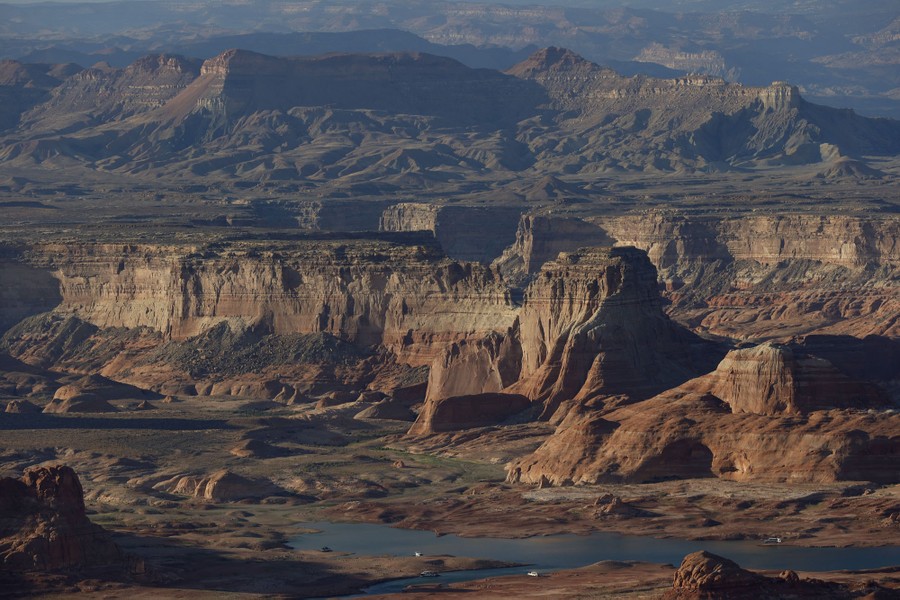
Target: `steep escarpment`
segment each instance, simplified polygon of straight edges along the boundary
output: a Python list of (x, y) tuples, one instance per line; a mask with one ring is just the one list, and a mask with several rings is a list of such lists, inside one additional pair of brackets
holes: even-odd
[(200, 61), (175, 55), (161, 54), (143, 57), (122, 70), (102, 64), (82, 70), (68, 78), (53, 90), (51, 98), (38, 109), (23, 116), (23, 127), (38, 130), (51, 130), (62, 126), (73, 127), (86, 124), (120, 120), (161, 106), (176, 96), (198, 77), (200, 70)]
[(657, 211), (638, 214), (577, 219), (547, 215), (524, 216), (515, 242), (495, 264), (510, 277), (523, 279), (546, 254), (567, 249), (573, 239), (611, 241), (616, 245), (633, 246), (646, 251), (672, 304), (668, 310), (673, 317), (695, 328), (734, 338), (786, 340), (792, 336), (816, 332), (835, 334), (898, 336), (897, 270), (900, 265), (900, 220), (890, 215), (879, 216), (786, 214), (775, 216), (749, 216), (718, 217)]
[(0, 253), (0, 323), (0, 333), (25, 318), (54, 308), (61, 300), (58, 282), (46, 270), (35, 268), (23, 263), (20, 251), (12, 248), (1, 248)]
[[(293, 242), (238, 243), (221, 247), (79, 244), (51, 244), (36, 246), (30, 255), (31, 264), (52, 273), (58, 281), (61, 300), (54, 312), (72, 315), (96, 327), (148, 328), (176, 341), (197, 335), (220, 322), (264, 323), (270, 333), (327, 333), (363, 346), (382, 345), (419, 364), (431, 361), (439, 343), (454, 340), (459, 331), (483, 334), (512, 319), (512, 310), (501, 282), (491, 269), (445, 259), (427, 238), (413, 238), (410, 244), (374, 239), (353, 240), (299, 239)], [(478, 311), (466, 308), (476, 301)]]
[[(545, 48), (507, 72), (540, 85), (551, 99), (551, 105), (565, 115), (562, 124), (597, 149), (603, 141), (603, 160), (591, 163), (583, 153), (569, 158), (545, 144), (546, 136), (539, 134), (528, 139), (540, 158), (569, 169), (621, 170), (635, 168), (670, 170), (699, 165), (736, 164), (749, 165), (817, 163), (837, 155), (859, 156), (875, 152), (896, 153), (900, 148), (896, 140), (900, 125), (896, 121), (867, 119), (848, 112), (814, 105), (804, 101), (796, 87), (781, 81), (766, 87), (742, 86), (709, 76), (690, 76), (673, 79), (659, 79), (641, 76), (628, 78), (590, 62), (565, 49)], [(637, 139), (643, 142), (642, 156), (637, 158), (627, 153)]]
[(352, 54), (283, 58), (233, 48), (198, 65), (185, 59), (167, 55), (145, 58), (125, 69), (95, 67), (73, 76), (55, 88), (49, 101), (38, 104), (4, 140), (0, 161), (20, 167), (59, 163), (75, 169), (123, 172), (143, 177), (164, 174), (179, 180), (235, 179), (245, 182), (303, 182), (305, 186), (332, 185), (344, 194), (361, 189), (383, 193), (406, 189), (429, 190), (448, 186), (468, 195), (475, 187), (527, 202), (600, 195), (589, 183), (602, 173), (727, 172), (734, 168), (755, 170), (813, 165), (823, 181), (891, 178), (867, 162), (874, 156), (893, 156), (900, 152), (900, 122), (870, 118), (805, 102), (796, 87), (782, 81), (765, 87), (747, 87), (702, 75), (668, 79), (623, 76), (561, 49), (549, 47), (506, 72), (469, 68), (451, 59), (418, 53)]
[(564, 254), (545, 265), (525, 291), (523, 302), (514, 327), (484, 339), (449, 346), (432, 366), (426, 406), (413, 433), (423, 430), (440, 430), (441, 422), (423, 423), (430, 418), (437, 419), (441, 412), (431, 406), (456, 402), (453, 397), (502, 391), (531, 399), (540, 405), (544, 418), (551, 418), (563, 402), (623, 394), (639, 399), (676, 385), (704, 371), (716, 350), (673, 323), (664, 315), (657, 290), (655, 272), (644, 253), (632, 248), (592, 248)]
[(506, 277), (514, 281), (523, 281), (540, 269), (543, 264), (555, 258), (561, 252), (571, 252), (581, 247), (602, 246), (611, 246), (615, 242), (600, 226), (582, 219), (571, 217), (554, 217), (538, 214), (523, 214), (518, 224), (515, 242), (504, 250), (504, 254), (495, 260), (495, 264)]
[(447, 255), (458, 260), (489, 262), (499, 256), (503, 249), (512, 242), (521, 211), (520, 207), (492, 206), (451, 206), (420, 203), (400, 203), (388, 207), (382, 215), (379, 228), (383, 231), (431, 231)]
[(307, 390), (341, 382), (364, 387), (380, 372), (397, 387), (421, 382), (417, 367), (428, 365), (450, 344), (480, 339), (514, 323), (516, 310), (499, 275), (488, 267), (445, 259), (431, 237), (393, 233), (344, 238), (325, 235), (282, 240), (232, 242), (215, 245), (42, 244), (26, 252), (27, 267), (54, 279), (60, 302), (50, 312), (24, 320), (5, 334), (2, 347), (26, 362), (76, 373), (102, 373), (108, 377), (165, 393), (235, 394), (295, 401)]
[(520, 318), (520, 337), (522, 344), (522, 369), (520, 381), (510, 388), (532, 398), (545, 400), (551, 408), (566, 399), (625, 393), (638, 397), (669, 387), (689, 377), (704, 359), (695, 355), (692, 344), (703, 345), (663, 315), (656, 285), (655, 271), (644, 253), (632, 248), (589, 249), (567, 254), (545, 265), (526, 291)]
[(673, 292), (674, 312), (711, 332), (743, 338), (788, 336), (817, 330), (833, 333), (852, 333), (859, 337), (872, 334), (896, 337), (900, 333), (896, 317), (898, 313), (896, 272), (900, 261), (900, 220), (894, 217), (820, 216), (806, 215), (756, 216), (719, 219), (652, 214), (603, 220), (601, 226), (620, 244), (634, 245), (646, 250), (659, 270), (661, 278)]

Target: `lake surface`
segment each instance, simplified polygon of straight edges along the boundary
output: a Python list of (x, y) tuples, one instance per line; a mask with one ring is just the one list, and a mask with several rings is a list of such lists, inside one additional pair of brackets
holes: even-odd
[(412, 583), (447, 583), (500, 575), (517, 574), (532, 570), (542, 572), (579, 567), (605, 560), (629, 560), (678, 565), (686, 554), (700, 550), (705, 550), (727, 557), (745, 568), (806, 571), (855, 570), (900, 565), (900, 546), (873, 548), (808, 548), (785, 545), (762, 545), (756, 541), (695, 541), (602, 533), (586, 535), (556, 535), (520, 539), (464, 538), (453, 535), (437, 536), (432, 532), (400, 529), (378, 524), (357, 524), (318, 522), (301, 525), (322, 533), (297, 535), (289, 543), (295, 549), (315, 551), (326, 545), (337, 552), (349, 552), (358, 554), (410, 556), (419, 551), (425, 556), (443, 554), (524, 563), (531, 566), (441, 574), (440, 578), (413, 578), (379, 584), (368, 589), (368, 593), (386, 593), (399, 590)]

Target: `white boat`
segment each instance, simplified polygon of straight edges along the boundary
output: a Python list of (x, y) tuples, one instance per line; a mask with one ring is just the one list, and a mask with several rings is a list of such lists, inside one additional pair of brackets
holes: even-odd
[(779, 537), (769, 537), (762, 542), (765, 544), (778, 544), (782, 543), (782, 539)]
[(539, 577), (539, 573), (536, 571), (530, 571), (526, 574), (529, 576), (534, 577)]
[(438, 577), (439, 573), (433, 571), (425, 570), (427, 571), (423, 571), (420, 573), (420, 577)]
[(417, 557), (421, 557), (422, 555), (422, 553), (420, 552), (416, 552), (413, 554)]

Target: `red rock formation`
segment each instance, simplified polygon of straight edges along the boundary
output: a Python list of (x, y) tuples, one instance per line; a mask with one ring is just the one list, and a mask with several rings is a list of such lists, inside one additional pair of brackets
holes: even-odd
[(465, 340), (449, 345), (431, 365), (426, 401), (457, 396), (496, 392), (516, 382), (521, 370), (521, 346), (518, 339), (518, 322), (506, 334), (492, 333), (483, 339), (469, 341)]
[(802, 579), (794, 571), (784, 571), (777, 577), (764, 576), (744, 569), (729, 559), (704, 551), (698, 551), (686, 556), (674, 576), (673, 588), (662, 595), (663, 600), (714, 600), (719, 599), (742, 600), (779, 600), (783, 598), (798, 598), (814, 600), (894, 597), (894, 592), (872, 582), (862, 585), (842, 584), (814, 579)]
[(733, 480), (816, 482), (843, 480), (866, 480), (889, 483), (900, 482), (900, 415), (884, 411), (816, 411), (808, 415), (777, 417), (731, 412), (727, 404), (712, 396), (675, 388), (649, 400), (606, 410), (587, 409), (573, 410), (536, 452), (511, 462), (508, 468), (508, 481), (537, 484), (544, 478), (556, 485), (610, 481), (644, 482), (667, 478), (718, 477)]
[(121, 563), (124, 555), (100, 527), (92, 524), (86, 515), (82, 488), (77, 476), (71, 468), (63, 466), (29, 468), (20, 480), (9, 478), (0, 479), (0, 565), (9, 569), (34, 570), (47, 570)]
[(741, 568), (738, 564), (726, 558), (704, 551), (699, 551), (686, 556), (674, 576), (673, 589), (680, 592), (701, 592), (713, 595), (717, 594), (721, 596), (739, 593), (749, 595), (755, 592), (755, 588), (764, 582), (764, 578)]
[(827, 360), (793, 351), (789, 347), (763, 344), (755, 347), (731, 351), (722, 361), (714, 372), (684, 385), (684, 389), (711, 394), (727, 402), (733, 411), (766, 415), (797, 414), (836, 408), (866, 408), (885, 405), (886, 401), (881, 391), (873, 385), (853, 380), (840, 372)]
[[(630, 248), (592, 248), (561, 254), (557, 260), (546, 264), (526, 290), (524, 301), (516, 323), (505, 335), (494, 334), (478, 341), (451, 345), (431, 367), (426, 405), (411, 433), (419, 434), (445, 427), (427, 422), (441, 413), (437, 405), (454, 395), (490, 394), (500, 391), (520, 395), (543, 404), (542, 418), (551, 418), (563, 402), (619, 394), (640, 398), (681, 383), (702, 369), (707, 362), (703, 343), (669, 320), (662, 311), (654, 269), (643, 252)], [(465, 420), (455, 416), (454, 421), (461, 423)]]
[(486, 393), (464, 396), (457, 396), (428, 402), (407, 434), (414, 436), (427, 435), (432, 433), (458, 430), (497, 424), (529, 407), (531, 403), (527, 397), (521, 395), (496, 393)]
[(190, 475), (177, 476), (154, 485), (154, 489), (163, 489), (172, 493), (191, 497), (211, 502), (231, 502), (243, 500), (258, 500), (267, 496), (278, 494), (281, 490), (270, 482), (266, 480), (249, 479), (223, 468), (207, 476), (200, 475), (196, 476)]
[(589, 398), (598, 395), (626, 394), (636, 397), (645, 397), (683, 382), (697, 372), (696, 339), (664, 316), (657, 290), (655, 271), (644, 252), (631, 248), (593, 249), (560, 255), (557, 260), (546, 264), (527, 290), (520, 318), (520, 338), (522, 346), (522, 369), (519, 381), (508, 390), (545, 402), (548, 417), (564, 400)]

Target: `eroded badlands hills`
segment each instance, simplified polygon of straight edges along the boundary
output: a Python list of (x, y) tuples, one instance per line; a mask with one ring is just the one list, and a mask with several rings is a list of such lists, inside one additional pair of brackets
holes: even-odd
[[(300, 521), (365, 520), (454, 533), (512, 536), (601, 529), (707, 539), (762, 539), (777, 534), (795, 544), (879, 545), (891, 540), (900, 525), (900, 312), (899, 123), (808, 103), (789, 82), (751, 88), (706, 77), (624, 77), (559, 48), (547, 48), (505, 72), (470, 68), (450, 59), (422, 54), (336, 55), (283, 59), (235, 49), (203, 62), (171, 55), (146, 57), (125, 68), (2, 64), (3, 124), (0, 153), (4, 223), (0, 224), (0, 428), (4, 491), (51, 479), (66, 494), (78, 484), (66, 470), (21, 471), (62, 462), (78, 470), (88, 505), (114, 535), (103, 568), (114, 585), (200, 589), (321, 595), (348, 592), (379, 579), (488, 564), (299, 554), (287, 550), (288, 526)], [(42, 519), (85, 528), (77, 502), (52, 500), (38, 485), (15, 515), (3, 523), (2, 564), (50, 565), (34, 535)], [(253, 577), (233, 572), (250, 557)], [(896, 576), (881, 574), (878, 584), (896, 588)], [(53, 516), (41, 502), (60, 504), (63, 517)], [(21, 584), (59, 586), (24, 575)]]
[(559, 48), (541, 50), (506, 72), (469, 68), (454, 60), (425, 54), (338, 55), (310, 58), (278, 58), (235, 49), (203, 62), (167, 55), (143, 58), (124, 69), (96, 67), (72, 73), (61, 68), (4, 63), (5, 88), (15, 101), (5, 104), (7, 129), (0, 158), (7, 169), (66, 168), (183, 180), (290, 181), (314, 188), (365, 182), (387, 191), (464, 180), (467, 186), (488, 185), (514, 176), (538, 179), (549, 174), (575, 175), (582, 179), (606, 173), (661, 173), (758, 169), (789, 165), (815, 165), (814, 176), (823, 180), (837, 177), (876, 178), (882, 176), (879, 157), (892, 157), (899, 151), (900, 127), (895, 120), (862, 118), (849, 111), (817, 106), (801, 99), (798, 89), (786, 83), (751, 88), (709, 77), (694, 76), (665, 80), (642, 76), (624, 77)]

